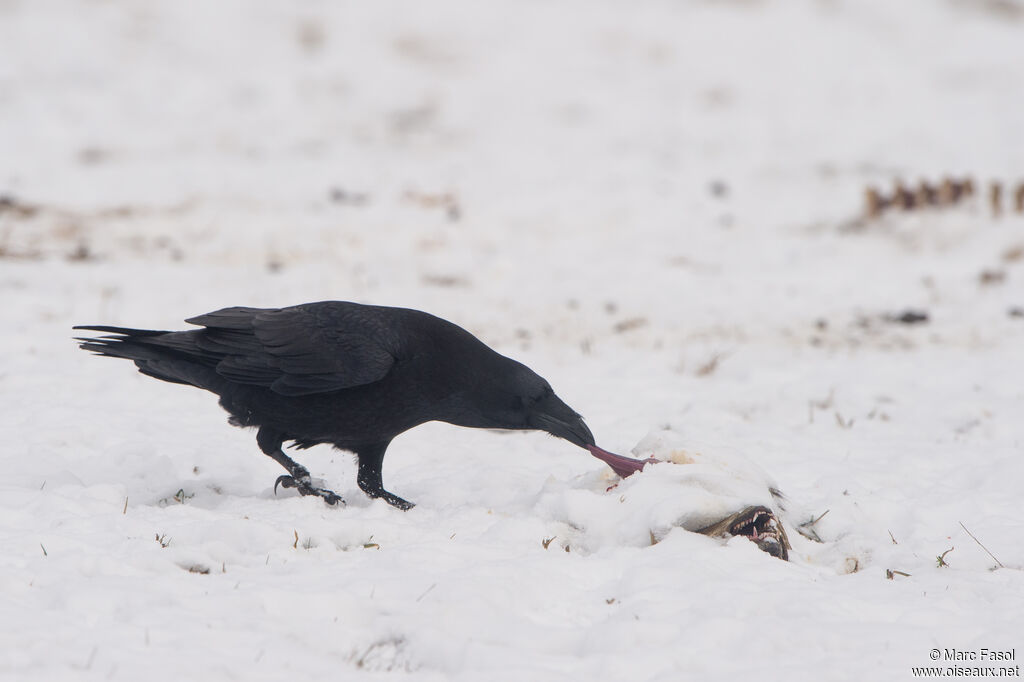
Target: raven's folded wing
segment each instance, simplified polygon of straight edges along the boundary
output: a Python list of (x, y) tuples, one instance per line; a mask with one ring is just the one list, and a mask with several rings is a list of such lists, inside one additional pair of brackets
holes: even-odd
[(207, 327), (195, 340), (204, 352), (220, 357), (215, 370), (230, 381), (267, 387), (279, 394), (293, 396), (323, 393), (374, 383), (384, 378), (394, 365), (396, 358), (394, 331), (373, 307), (337, 302), (331, 302), (276, 309), (233, 307), (191, 318), (186, 322)]

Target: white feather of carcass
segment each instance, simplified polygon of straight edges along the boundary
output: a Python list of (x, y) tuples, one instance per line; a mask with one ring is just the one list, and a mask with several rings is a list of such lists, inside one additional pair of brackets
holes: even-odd
[(567, 523), (576, 533), (575, 542), (590, 549), (616, 544), (649, 545), (652, 540), (659, 540), (676, 527), (692, 531), (703, 529), (749, 506), (760, 505), (780, 511), (771, 490), (777, 488), (771, 478), (751, 460), (728, 448), (698, 445), (673, 430), (651, 431), (632, 451), (637, 458), (653, 457), (664, 461), (646, 466), (644, 470), (622, 480), (608, 469), (590, 473), (568, 483), (550, 480), (538, 500), (538, 506), (545, 508), (550, 517)]

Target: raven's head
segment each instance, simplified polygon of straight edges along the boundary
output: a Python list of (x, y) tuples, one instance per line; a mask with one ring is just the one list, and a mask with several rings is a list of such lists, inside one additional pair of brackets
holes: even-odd
[(488, 350), (488, 361), (483, 370), (476, 365), (467, 370), (462, 366), (463, 389), (452, 392), (443, 403), (445, 410), (441, 420), (458, 425), (480, 428), (520, 430), (542, 430), (584, 448), (595, 445), (595, 439), (582, 417), (555, 395), (549, 383), (523, 364)]
[(515, 428), (535, 429), (544, 431), (584, 448), (595, 444), (594, 437), (581, 416), (572, 409), (556, 395), (548, 382), (527, 367), (520, 365), (519, 371), (514, 374), (515, 382), (512, 401), (514, 410), (522, 425)]

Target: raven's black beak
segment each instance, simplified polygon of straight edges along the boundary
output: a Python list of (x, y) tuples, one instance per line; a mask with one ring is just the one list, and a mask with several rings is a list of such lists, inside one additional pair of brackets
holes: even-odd
[(595, 445), (595, 438), (581, 417), (567, 405), (556, 396), (552, 395), (535, 406), (530, 418), (531, 425), (535, 428), (545, 431), (555, 436), (566, 440), (582, 448)]

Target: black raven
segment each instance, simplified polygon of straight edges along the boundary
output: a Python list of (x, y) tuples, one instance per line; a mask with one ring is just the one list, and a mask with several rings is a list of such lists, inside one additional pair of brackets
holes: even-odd
[(73, 329), (104, 333), (96, 338), (77, 338), (81, 348), (103, 355), (133, 360), (141, 373), (169, 382), (191, 385), (216, 393), (233, 426), (258, 427), (257, 442), (261, 450), (289, 471), (274, 483), (335, 504), (341, 499), (330, 490), (313, 487), (308, 470), (283, 453), (282, 444), (291, 440), (298, 449), (326, 443), (358, 456), (358, 485), (370, 498), (381, 498), (397, 508), (408, 509), (413, 504), (383, 489), (382, 460), (391, 439), (414, 426), (433, 420), (469, 427), (545, 431), (598, 454), (594, 438), (581, 417), (556, 396), (548, 382), (524, 365), (499, 354), (456, 324), (417, 310), (328, 301), (274, 309), (232, 307), (185, 320), (203, 328), (185, 331), (155, 331), (106, 326), (77, 326)]

